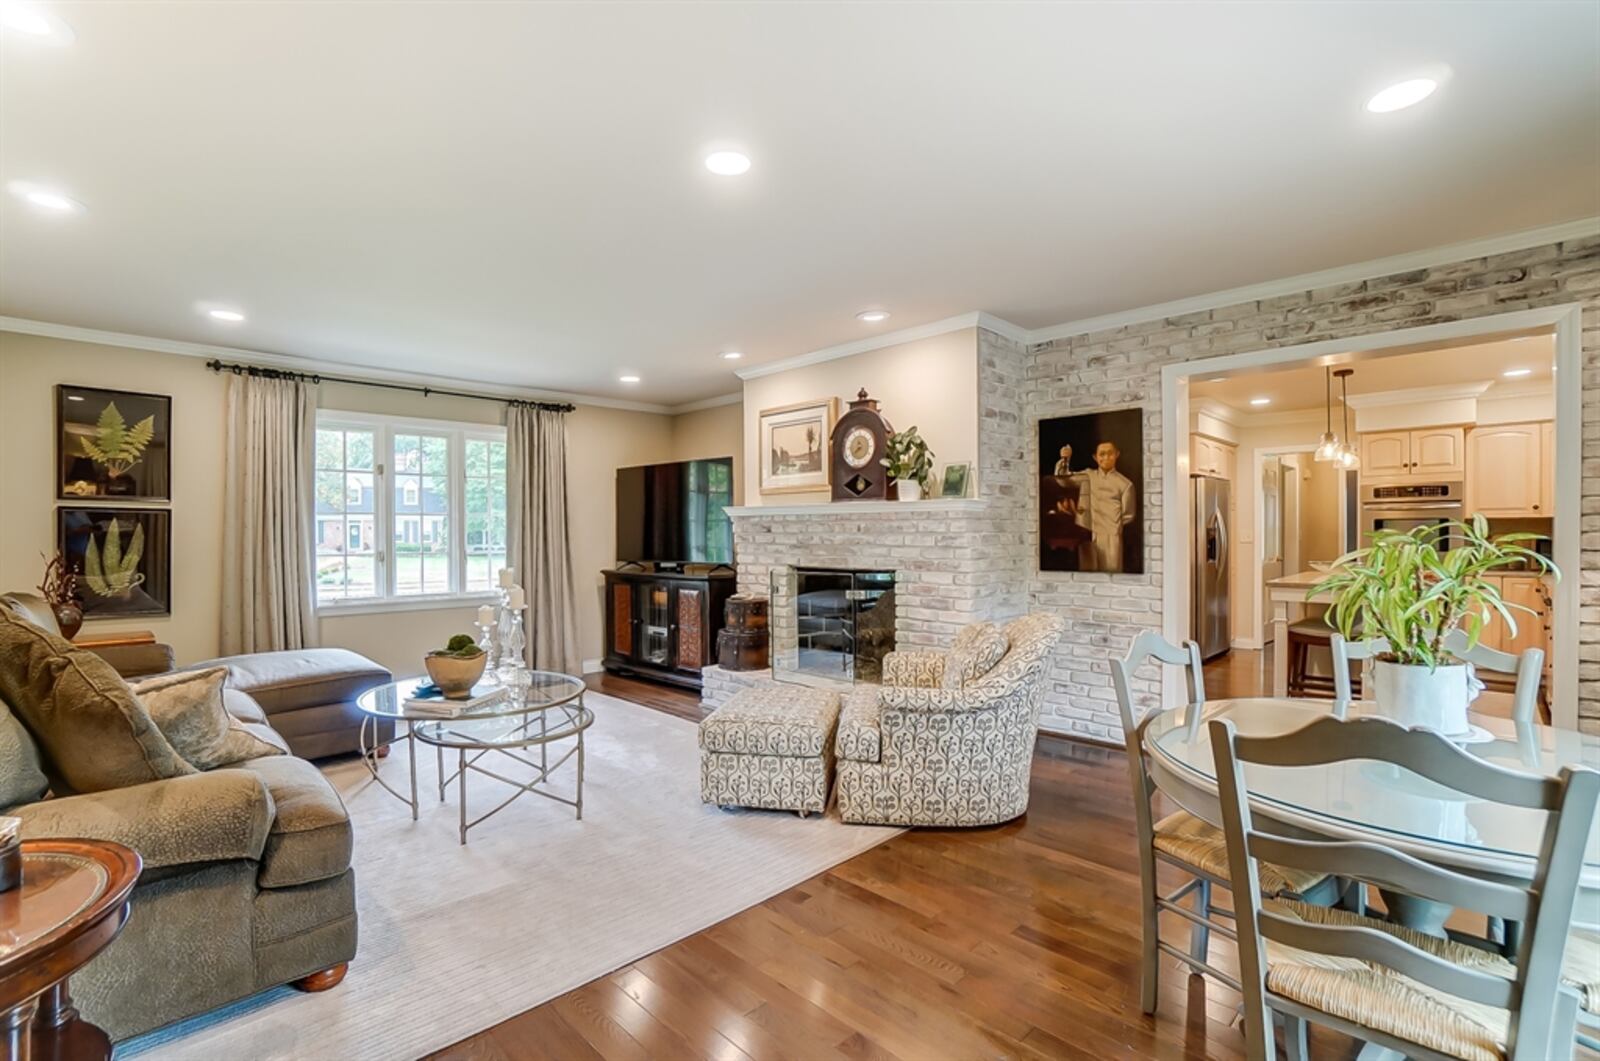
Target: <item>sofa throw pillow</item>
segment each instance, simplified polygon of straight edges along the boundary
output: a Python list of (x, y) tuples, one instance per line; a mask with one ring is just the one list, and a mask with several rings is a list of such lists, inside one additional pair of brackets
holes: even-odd
[(942, 688), (956, 690), (980, 680), (992, 670), (1006, 654), (1008, 642), (1004, 633), (993, 622), (971, 623), (959, 633), (947, 657), (942, 682)]
[(228, 711), (223, 688), (230, 672), (226, 666), (154, 676), (135, 683), (133, 690), (167, 740), (189, 764), (203, 772), (259, 756), (284, 754), (283, 748), (256, 735)]
[(160, 732), (141, 703), (114, 669), (99, 657), (13, 614), (9, 609), (0, 609), (0, 694), (39, 745), (45, 773), (57, 795), (95, 792), (170, 778), (194, 772)]
[(0, 810), (22, 804), (36, 802), (44, 796), (48, 788), (48, 781), (41, 768), (38, 749), (34, 741), (4, 702), (0, 700)]

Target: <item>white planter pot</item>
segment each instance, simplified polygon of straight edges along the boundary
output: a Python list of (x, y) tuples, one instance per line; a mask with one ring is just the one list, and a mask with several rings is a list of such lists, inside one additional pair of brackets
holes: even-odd
[(1471, 667), (1465, 664), (1443, 665), (1433, 669), (1424, 666), (1374, 661), (1372, 672), (1376, 713), (1410, 727), (1424, 727), (1449, 736), (1465, 736), (1471, 729), (1467, 716), (1468, 706), (1482, 687), (1476, 680)]
[(903, 502), (913, 502), (922, 500), (922, 487), (919, 481), (902, 479), (897, 481), (897, 495), (899, 500)]

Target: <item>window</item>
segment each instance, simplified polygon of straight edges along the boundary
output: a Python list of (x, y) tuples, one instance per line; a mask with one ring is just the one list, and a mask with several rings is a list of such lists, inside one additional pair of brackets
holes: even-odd
[(506, 558), (506, 449), (503, 429), (325, 411), (319, 414), (316, 450), (316, 574), (319, 605), (336, 607), (491, 592)]

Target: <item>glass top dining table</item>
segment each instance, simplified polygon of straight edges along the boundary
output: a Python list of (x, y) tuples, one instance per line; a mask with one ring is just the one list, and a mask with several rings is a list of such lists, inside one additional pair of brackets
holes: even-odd
[[(1254, 813), (1281, 831), (1323, 838), (1380, 842), (1434, 863), (1483, 875), (1525, 879), (1532, 875), (1545, 822), (1543, 812), (1485, 802), (1430, 781), (1402, 767), (1375, 761), (1353, 761), (1317, 767), (1283, 768), (1245, 764), (1244, 771)], [(1188, 811), (1219, 827), (1214, 760), (1206, 723), (1213, 719), (1231, 720), (1241, 735), (1266, 736), (1290, 733), (1332, 710), (1329, 701), (1256, 698), (1209, 701), (1199, 720), (1191, 720), (1187, 709), (1162, 712), (1145, 729), (1144, 743), (1150, 770), (1161, 790)], [(1471, 718), (1483, 740), (1462, 747), (1485, 762), (1524, 772), (1553, 775), (1566, 765), (1600, 770), (1600, 737), (1475, 713)], [(1600, 822), (1591, 825), (1577, 917), (1583, 923), (1600, 923)], [(1348, 718), (1372, 713), (1372, 703), (1351, 703)]]

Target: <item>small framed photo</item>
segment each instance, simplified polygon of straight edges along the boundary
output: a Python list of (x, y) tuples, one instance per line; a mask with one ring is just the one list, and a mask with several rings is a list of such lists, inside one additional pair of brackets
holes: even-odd
[(169, 501), (171, 497), (171, 398), (167, 396), (60, 384), (57, 388), (56, 498), (63, 500), (110, 498), (116, 501)]
[(88, 508), (57, 507), (58, 545), (70, 568), (76, 573), (86, 620), (142, 616), (165, 616), (171, 612), (171, 511), (164, 508)]
[(939, 498), (969, 498), (972, 484), (971, 467), (970, 462), (948, 463), (944, 468), (941, 476)]
[(838, 399), (832, 397), (761, 410), (758, 419), (760, 447), (760, 492), (764, 494), (821, 491), (829, 491), (831, 483), (828, 449), (837, 413)]

